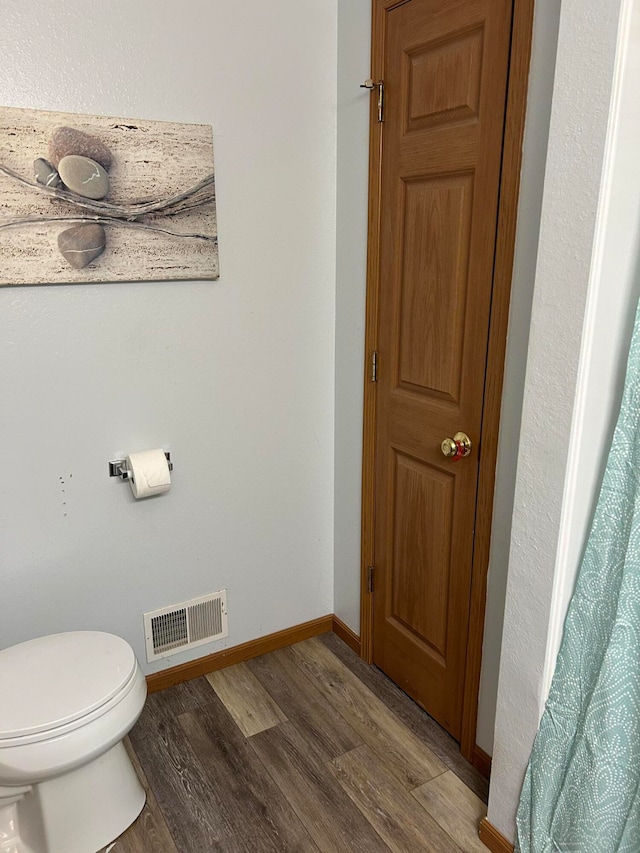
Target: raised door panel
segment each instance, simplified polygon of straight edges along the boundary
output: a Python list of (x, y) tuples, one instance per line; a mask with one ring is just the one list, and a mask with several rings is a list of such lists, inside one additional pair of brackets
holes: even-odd
[(471, 30), (453, 33), (447, 37), (415, 47), (405, 55), (406, 68), (405, 73), (408, 89), (406, 96), (407, 110), (405, 132), (425, 129), (438, 124), (464, 121), (469, 122), (478, 120), (483, 39), (483, 28), (479, 26)]
[(406, 184), (405, 193), (403, 240), (405, 248), (400, 286), (399, 383), (408, 390), (431, 392), (452, 401), (459, 401), (461, 381), (463, 335), (467, 297), (469, 238), (473, 192), (473, 174), (451, 176), (414, 180)]
[[(453, 516), (454, 481), (451, 475), (401, 453), (393, 453), (395, 505), (396, 509), (393, 532), (393, 540), (390, 544), (391, 558), (393, 564), (391, 604), (389, 618), (395, 620), (422, 642), (443, 662), (446, 656), (449, 585), (451, 554), (451, 532)], [(438, 518), (438, 525), (432, 522)]]

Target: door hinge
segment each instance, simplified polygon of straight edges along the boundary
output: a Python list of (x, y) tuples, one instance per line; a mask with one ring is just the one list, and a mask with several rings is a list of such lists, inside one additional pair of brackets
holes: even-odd
[(384, 108), (384, 83), (382, 80), (375, 82), (370, 77), (359, 87), (372, 90), (377, 88), (378, 92), (378, 122), (383, 122), (384, 118), (383, 114)]
[(373, 593), (374, 579), (374, 573), (375, 567), (370, 565), (367, 569), (367, 593)]
[(371, 382), (377, 382), (378, 372), (378, 352), (373, 350), (371, 358)]

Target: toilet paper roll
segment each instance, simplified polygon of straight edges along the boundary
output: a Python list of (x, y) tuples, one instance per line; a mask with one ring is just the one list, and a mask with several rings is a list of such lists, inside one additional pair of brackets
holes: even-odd
[(129, 454), (126, 458), (126, 468), (130, 472), (129, 480), (134, 498), (140, 499), (167, 492), (170, 488), (171, 482), (170, 473), (167, 460), (162, 449), (156, 449)]

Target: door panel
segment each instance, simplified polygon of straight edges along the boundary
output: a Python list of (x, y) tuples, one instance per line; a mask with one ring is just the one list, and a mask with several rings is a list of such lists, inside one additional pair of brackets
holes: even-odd
[(407, 120), (405, 131), (425, 129), (439, 123), (450, 123), (457, 121), (478, 120), (480, 85), (479, 69), (482, 57), (483, 31), (480, 27), (470, 32), (453, 32), (446, 39), (428, 43), (406, 54), (408, 65), (407, 77), (409, 86)]
[[(444, 659), (446, 659), (447, 627), (447, 610), (450, 558), (451, 520), (453, 515), (454, 481), (452, 476), (403, 454), (395, 453), (395, 493), (393, 497), (395, 505), (404, 510), (396, 515), (393, 534), (394, 544), (393, 564), (397, 568), (393, 575), (390, 619), (397, 620)], [(443, 520), (442, 525), (434, 530), (430, 521), (435, 515)], [(428, 576), (423, 578), (420, 569), (423, 564), (433, 567)]]
[(400, 283), (399, 376), (400, 384), (419, 386), (415, 390), (436, 392), (451, 400), (459, 400), (463, 343), (464, 313), (466, 306), (466, 287), (468, 276), (468, 251), (473, 190), (473, 176), (468, 174), (411, 181), (405, 185), (405, 200), (402, 221), (402, 240), (404, 244), (404, 263)]
[[(511, 20), (511, 0), (410, 0), (385, 12), (384, 64), (385, 100), (381, 171), (379, 378), (376, 419), (375, 512), (376, 590), (374, 600), (373, 660), (456, 737), (460, 736), (484, 382), (491, 298)], [(441, 440), (463, 429), (474, 443), (471, 456), (455, 463), (441, 455)]]

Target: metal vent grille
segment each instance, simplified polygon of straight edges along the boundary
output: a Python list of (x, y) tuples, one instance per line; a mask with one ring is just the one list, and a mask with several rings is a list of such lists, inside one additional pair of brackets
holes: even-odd
[(228, 636), (226, 597), (226, 589), (221, 591), (176, 605), (144, 614), (147, 660), (151, 661)]
[(188, 643), (187, 618), (187, 614), (185, 609), (181, 609), (153, 617), (151, 620), (153, 651), (157, 654)]
[(189, 631), (189, 635), (192, 641), (196, 641), (218, 635), (222, 632), (222, 604), (220, 598), (216, 598), (188, 607)]

